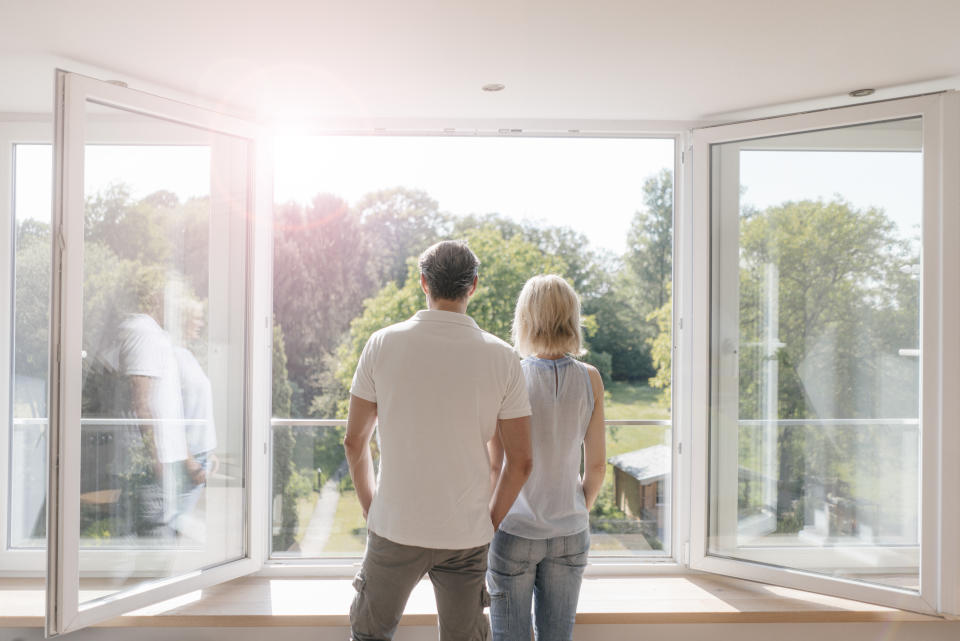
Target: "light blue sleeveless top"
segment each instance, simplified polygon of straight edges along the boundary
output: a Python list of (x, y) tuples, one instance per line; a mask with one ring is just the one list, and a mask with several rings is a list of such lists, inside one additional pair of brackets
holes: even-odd
[(531, 429), (534, 469), (500, 528), (509, 534), (531, 539), (543, 539), (570, 535), (588, 528), (588, 516), (580, 478), (581, 448), (594, 406), (594, 394), (588, 371), (584, 364), (570, 357), (554, 360), (529, 357), (522, 361), (532, 412)]

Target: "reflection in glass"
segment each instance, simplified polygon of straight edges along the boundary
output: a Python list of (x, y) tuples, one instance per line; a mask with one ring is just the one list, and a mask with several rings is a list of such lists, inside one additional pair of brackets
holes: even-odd
[(920, 118), (714, 146), (714, 255), (713, 414), (711, 426), (710, 553), (912, 589), (919, 586), (920, 355), (919, 323), (922, 156)]
[(11, 416), (12, 430), (10, 460), (10, 547), (46, 547), (46, 515), (47, 407), (50, 259), (52, 253), (50, 228), (52, 171), (52, 147), (45, 144), (17, 144), (14, 149), (14, 239), (13, 346)]
[[(107, 119), (113, 126), (133, 129), (148, 140), (188, 141), (180, 145), (87, 145), (85, 156), (85, 212), (80, 480), (81, 602), (105, 596), (144, 579), (170, 576), (230, 560), (243, 555), (243, 404), (246, 199), (245, 142), (98, 106), (90, 106), (91, 133)], [(110, 555), (95, 554), (108, 548)]]

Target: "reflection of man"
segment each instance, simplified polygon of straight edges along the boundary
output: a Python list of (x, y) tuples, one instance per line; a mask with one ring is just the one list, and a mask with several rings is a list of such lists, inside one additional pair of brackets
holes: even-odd
[[(367, 549), (355, 585), (357, 592), (351, 611), (351, 630), (354, 641), (392, 638), (412, 588), (427, 573), (435, 586), (441, 641), (487, 639), (490, 629), (482, 608), (488, 600), (484, 584), (488, 543), (531, 471), (530, 407), (519, 358), (509, 345), (480, 329), (466, 313), (468, 301), (476, 289), (478, 260), (463, 242), (445, 241), (428, 248), (420, 258), (421, 282), (429, 307), (409, 320), (374, 332), (364, 349), (352, 385), (345, 448), (352, 478), (365, 516), (369, 512)], [(492, 497), (486, 443), (495, 436), (498, 423), (507, 461)], [(380, 450), (380, 472), (374, 492), (373, 464), (369, 444), (376, 421)]]
[(155, 477), (155, 483), (147, 483), (138, 489), (138, 510), (136, 528), (139, 533), (165, 534), (161, 528), (173, 517), (176, 506), (178, 468), (186, 461), (188, 455), (184, 430), (179, 371), (170, 337), (149, 314), (129, 314), (120, 324), (118, 330), (118, 370), (130, 383), (130, 406), (134, 417), (145, 420), (140, 427), (145, 451)]

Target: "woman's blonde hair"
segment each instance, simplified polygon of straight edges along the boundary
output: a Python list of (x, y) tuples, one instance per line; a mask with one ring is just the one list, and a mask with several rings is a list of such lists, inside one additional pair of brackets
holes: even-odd
[(580, 301), (572, 286), (560, 276), (551, 274), (532, 277), (525, 284), (518, 298), (511, 334), (514, 345), (522, 356), (537, 354), (568, 354), (579, 355), (583, 354), (580, 321)]

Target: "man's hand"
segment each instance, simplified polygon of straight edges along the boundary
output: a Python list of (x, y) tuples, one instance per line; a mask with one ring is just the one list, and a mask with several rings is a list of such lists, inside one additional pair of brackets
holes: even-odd
[(377, 412), (377, 404), (351, 394), (344, 446), (350, 473), (365, 520), (375, 493), (373, 461), (369, 445), (376, 424)]
[[(490, 505), (491, 520), (495, 530), (499, 527), (531, 473), (533, 466), (533, 461), (530, 431), (530, 416), (505, 420), (498, 421), (498, 428), (494, 440), (498, 440), (503, 452), (504, 463), (495, 487)], [(489, 445), (492, 454), (498, 449), (496, 445)]]
[(201, 463), (191, 456), (186, 461), (186, 468), (189, 475), (195, 486), (196, 485), (200, 485), (206, 482), (206, 471)]

